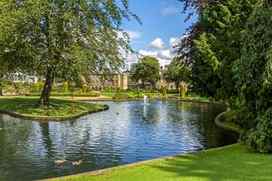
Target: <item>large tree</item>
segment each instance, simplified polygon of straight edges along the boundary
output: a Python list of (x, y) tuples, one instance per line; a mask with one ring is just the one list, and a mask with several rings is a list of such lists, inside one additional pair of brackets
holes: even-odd
[(198, 17), (198, 21), (193, 25), (185, 38), (180, 42), (180, 55), (186, 60), (188, 64), (192, 65), (192, 78), (194, 91), (204, 95), (213, 96), (218, 98), (227, 100), (237, 96), (238, 92), (235, 86), (236, 77), (233, 73), (233, 65), (236, 60), (240, 58), (240, 52), (242, 45), (241, 33), (244, 29), (248, 18), (252, 12), (258, 0), (243, 0), (239, 1), (233, 0), (211, 0), (207, 1), (195, 0), (182, 0), (185, 4), (186, 9), (193, 8)]
[[(120, 27), (121, 23), (124, 18), (137, 17), (129, 11), (128, 4), (128, 0), (68, 0), (60, 0), (56, 1), (52, 0), (0, 0), (0, 30), (2, 38), (0, 38), (2, 57), (12, 54), (23, 68), (22, 71), (32, 72), (34, 74), (40, 75), (45, 78), (45, 84), (40, 99), (40, 105), (49, 105), (49, 99), (53, 81), (56, 77), (68, 79), (79, 72), (88, 70), (92, 71), (96, 70), (103, 71), (104, 68), (111, 69), (122, 64), (123, 60), (120, 54), (120, 49), (128, 49), (127, 35), (123, 34)], [(14, 58), (8, 57), (8, 61), (14, 61)]]
[(167, 81), (171, 82), (175, 82), (176, 88), (179, 88), (179, 85), (182, 81), (187, 82), (190, 80), (190, 68), (181, 60), (178, 59), (180, 58), (174, 58), (170, 64), (168, 66), (165, 72), (164, 73), (164, 77)]
[[(221, 98), (232, 103), (231, 108), (236, 110), (238, 116), (236, 121), (245, 131), (241, 139), (248, 145), (258, 151), (263, 152), (272, 152), (272, 131), (271, 120), (272, 122), (271, 85), (271, 56), (271, 32), (268, 27), (272, 25), (271, 17), (272, 7), (271, 1), (265, 0), (223, 0), (216, 1), (184, 0), (189, 7), (196, 7), (199, 19), (188, 36), (182, 41), (180, 50), (183, 55), (187, 57), (193, 68), (193, 81), (195, 86), (201, 91), (207, 94)], [(196, 3), (197, 1), (202, 3)]]
[(156, 83), (160, 78), (160, 66), (159, 62), (155, 57), (145, 56), (136, 64), (135, 63), (131, 70), (132, 78), (133, 79), (136, 81), (142, 80), (141, 81), (143, 85), (147, 82), (149, 83), (155, 88)]
[(240, 117), (242, 123), (245, 123), (242, 125), (247, 131), (243, 137), (246, 144), (261, 152), (272, 152), (272, 104), (271, 100), (272, 92), (272, 33), (269, 29), (272, 25), (272, 3), (268, 1), (257, 5), (253, 13), (248, 20), (247, 25), (243, 33), (243, 46), (241, 52), (241, 58), (236, 63), (236, 67), (235, 72), (237, 76), (237, 86), (239, 90), (240, 105), (243, 111)]

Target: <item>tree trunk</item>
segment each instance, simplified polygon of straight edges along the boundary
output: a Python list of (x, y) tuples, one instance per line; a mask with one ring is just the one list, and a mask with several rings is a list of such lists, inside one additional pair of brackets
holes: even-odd
[(52, 69), (50, 67), (47, 71), (47, 73), (45, 79), (46, 79), (45, 82), (42, 93), (40, 97), (39, 105), (42, 106), (46, 106), (48, 107), (50, 102), (49, 101), (51, 92), (54, 79), (54, 74)]
[(3, 92), (2, 83), (0, 81), (0, 96), (3, 96)]
[(3, 75), (0, 74), (0, 96), (3, 96), (3, 81), (2, 83), (3, 79)]

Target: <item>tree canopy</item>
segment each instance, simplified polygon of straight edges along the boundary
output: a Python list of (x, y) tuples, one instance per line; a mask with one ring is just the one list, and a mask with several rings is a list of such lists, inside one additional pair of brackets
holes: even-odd
[(136, 81), (137, 81), (141, 80), (144, 85), (146, 82), (150, 83), (154, 88), (156, 84), (156, 83), (160, 78), (160, 66), (159, 62), (156, 58), (148, 56), (145, 56), (136, 64), (131, 68), (131, 72), (132, 78), (133, 79)]
[(175, 82), (176, 86), (177, 89), (182, 81), (186, 82), (189, 82), (190, 78), (190, 69), (184, 62), (179, 60), (178, 58), (174, 58), (164, 73), (164, 77), (166, 81), (173, 82)]
[(261, 152), (272, 152), (271, 123), (271, 110), (272, 106), (270, 101), (271, 95), (271, 47), (272, 38), (271, 31), (266, 27), (271, 27), (271, 1), (255, 0), (234, 0), (216, 1), (184, 0), (187, 7), (195, 9), (198, 16), (198, 20), (191, 28), (188, 35), (181, 41), (179, 52), (181, 57), (185, 57), (187, 62), (192, 68), (192, 74), (193, 90), (203, 95), (209, 96), (229, 102), (232, 109), (237, 111), (237, 123), (246, 130), (242, 137), (242, 141), (251, 147)]
[(16, 60), (17, 66), (22, 71), (29, 72), (43, 76), (45, 79), (45, 84), (40, 101), (40, 105), (48, 105), (53, 80), (57, 77), (63, 77), (69, 80), (75, 74), (81, 71), (102, 71), (105, 69), (113, 69), (122, 65), (124, 59), (120, 55), (120, 49), (129, 50), (128, 41), (128, 37), (122, 30), (120, 26), (124, 18), (129, 19), (136, 16), (130, 12), (128, 5), (128, 0), (99, 1), (97, 0), (72, 0), (68, 1), (64, 0), (55, 1), (51, 0), (0, 0), (0, 45), (1, 50), (0, 61), (10, 64)]

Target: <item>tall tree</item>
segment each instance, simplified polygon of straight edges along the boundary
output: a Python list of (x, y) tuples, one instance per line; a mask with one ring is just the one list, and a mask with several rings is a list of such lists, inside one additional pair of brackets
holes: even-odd
[[(193, 75), (198, 79), (194, 79), (195, 85), (199, 86), (202, 91), (205, 83), (209, 85), (213, 82), (212, 86), (208, 87), (212, 94), (236, 104), (232, 108), (238, 108), (238, 118), (237, 122), (244, 128), (245, 132), (242, 137), (243, 141), (252, 148), (260, 152), (272, 152), (272, 128), (271, 124), (272, 118), (272, 105), (270, 99), (272, 94), (271, 91), (272, 87), (271, 80), (271, 51), (271, 40), (272, 35), (270, 30), (268, 29), (272, 24), (271, 18), (272, 4), (270, 0), (239, 0), (211, 1), (206, 1), (206, 5), (196, 9), (200, 18), (192, 30), (190, 36), (181, 43), (181, 52), (188, 56), (193, 68)], [(194, 0), (183, 0), (189, 2), (189, 7), (196, 5)], [(197, 29), (199, 31), (192, 31)]]
[(237, 78), (237, 86), (239, 89), (240, 105), (243, 111), (241, 118), (242, 125), (247, 131), (244, 136), (245, 143), (256, 150), (262, 152), (272, 152), (272, 103), (271, 101), (272, 89), (272, 33), (267, 27), (272, 27), (272, 5), (271, 1), (264, 1), (254, 8), (255, 10), (248, 20), (247, 25), (243, 33), (243, 46), (241, 52), (241, 58), (236, 63), (236, 67), (235, 71)]
[(244, 29), (248, 18), (252, 12), (258, 0), (247, 0), (235, 1), (231, 0), (221, 1), (197, 1), (186, 0), (188, 6), (196, 8), (198, 15), (198, 20), (184, 40), (181, 42), (180, 51), (181, 55), (187, 59), (192, 66), (193, 78), (193, 86), (196, 91), (202, 94), (205, 94), (209, 96), (215, 96), (218, 98), (228, 100), (238, 95), (235, 85), (235, 76), (233, 73), (233, 65), (236, 60), (240, 58), (240, 52), (242, 45), (241, 33)]
[(141, 80), (143, 85), (147, 82), (149, 83), (155, 88), (156, 83), (160, 78), (160, 66), (159, 62), (156, 58), (148, 56), (144, 56), (139, 62), (133, 66), (131, 71), (132, 77), (135, 81), (137, 81)]
[(119, 53), (121, 48), (128, 50), (128, 42), (127, 35), (119, 36), (123, 33), (120, 27), (121, 23), (124, 18), (137, 17), (129, 11), (128, 0), (113, 0), (109, 1), (93, 0), (60, 0), (56, 1), (52, 0), (0, 0), (0, 31), (3, 37), (6, 37), (8, 44), (2, 41), (0, 43), (9, 46), (2, 46), (2, 54), (13, 52), (13, 53), (24, 67), (28, 67), (28, 69), (22, 69), (41, 75), (45, 78), (45, 84), (40, 99), (40, 105), (49, 105), (49, 99), (53, 81), (57, 77), (69, 78), (83, 69), (87, 69), (93, 72), (98, 66), (102, 72), (103, 68), (111, 69), (122, 64), (123, 60)]
[(184, 62), (179, 60), (178, 58), (174, 58), (164, 73), (164, 77), (167, 81), (171, 82), (175, 82), (176, 88), (179, 88), (179, 85), (182, 81), (187, 82), (190, 80), (190, 69)]

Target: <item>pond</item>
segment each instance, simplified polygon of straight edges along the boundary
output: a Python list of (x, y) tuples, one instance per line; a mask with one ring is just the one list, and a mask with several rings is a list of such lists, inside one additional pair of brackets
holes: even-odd
[(133, 101), (131, 102), (102, 102), (109, 105), (110, 109), (107, 111), (89, 115), (72, 121), (43, 123), (29, 120), (23, 120), (0, 114), (0, 180), (32, 180), (67, 175), (106, 168), (129, 163), (161, 157), (197, 151), (233, 143), (235, 142), (235, 135), (217, 128), (214, 122), (214, 117), (224, 110), (224, 107), (212, 104), (188, 103), (177, 101), (152, 101), (145, 103), (142, 101)]

